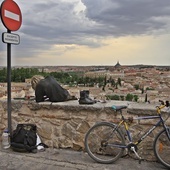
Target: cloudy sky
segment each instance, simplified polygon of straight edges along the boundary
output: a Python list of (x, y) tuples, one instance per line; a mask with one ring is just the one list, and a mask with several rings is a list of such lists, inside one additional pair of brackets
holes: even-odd
[[(12, 45), (12, 65), (30, 66), (37, 65), (115, 65), (119, 61), (121, 65), (141, 64), (164, 65), (170, 65), (170, 0), (15, 0), (21, 10), (23, 19), (21, 28), (17, 31), (11, 32), (19, 35), (21, 40), (19, 45)], [(0, 66), (7, 65), (6, 45), (1, 40), (0, 45)], [(6, 32), (6, 29), (0, 21), (0, 32)], [(0, 0), (1, 4), (4, 1)]]

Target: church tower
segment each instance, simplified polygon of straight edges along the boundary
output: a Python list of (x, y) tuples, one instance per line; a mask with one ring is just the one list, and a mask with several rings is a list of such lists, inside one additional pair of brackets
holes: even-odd
[(118, 60), (117, 63), (115, 66), (117, 68), (121, 66)]

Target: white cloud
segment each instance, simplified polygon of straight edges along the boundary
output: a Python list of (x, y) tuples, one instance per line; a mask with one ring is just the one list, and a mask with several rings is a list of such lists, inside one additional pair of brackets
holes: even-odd
[[(21, 38), (21, 44), (13, 47), (14, 50), (17, 57), (17, 62), (24, 63), (24, 58), (34, 60), (38, 56), (38, 60), (43, 55), (47, 55), (55, 57), (55, 55), (61, 55), (61, 50), (64, 59), (64, 53), (67, 57), (72, 54), (72, 48), (67, 48), (64, 52), (63, 50), (63, 46), (68, 47), (82, 48), (82, 50), (85, 54), (85, 49), (91, 51), (95, 50), (95, 55), (97, 55), (97, 50), (101, 53), (100, 49), (104, 49), (108, 45), (104, 39), (115, 39), (125, 37), (123, 38), (134, 36), (140, 38), (140, 36), (144, 36), (160, 37), (169, 34), (170, 30), (170, 0), (164, 0), (161, 1), (157, 0), (92, 0), (48, 0), (25, 1), (15, 0), (18, 5), (20, 6), (23, 17), (23, 22), (21, 28), (17, 32)], [(160, 44), (170, 43), (168, 38), (167, 40), (160, 38)], [(1, 51), (6, 51), (5, 45), (1, 42), (0, 49)], [(77, 57), (74, 64), (81, 63), (81, 58), (79, 62)], [(161, 52), (163, 48), (161, 45), (157, 50)], [(0, 25), (2, 32), (5, 31), (1, 23)], [(0, 59), (4, 58), (3, 52), (0, 55)], [(150, 51), (150, 56), (155, 53)], [(57, 48), (53, 48), (57, 46), (62, 48), (62, 49)], [(54, 63), (49, 61), (49, 65)], [(142, 61), (142, 57), (138, 54), (141, 58)]]

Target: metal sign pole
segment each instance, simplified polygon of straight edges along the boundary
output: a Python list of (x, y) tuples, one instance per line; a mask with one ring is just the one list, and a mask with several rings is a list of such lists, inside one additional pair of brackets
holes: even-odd
[[(7, 80), (8, 86), (7, 84), (8, 102), (7, 106), (8, 116), (8, 130), (10, 135), (11, 133), (11, 44), (9, 43), (7, 43)], [(11, 33), (11, 31), (9, 30), (6, 31), (9, 33)]]
[[(12, 43), (17, 44), (19, 44), (19, 36), (15, 34), (11, 35), (11, 31), (16, 31), (20, 28), (22, 21), (22, 15), (19, 7), (14, 1), (10, 0), (4, 0), (1, 5), (0, 8), (0, 15), (2, 22), (7, 29), (7, 33), (3, 33), (2, 36), (2, 41), (5, 43), (7, 43), (7, 98), (8, 96), (7, 103), (8, 121), (8, 130), (11, 135), (11, 112), (12, 108), (11, 103), (11, 45)], [(12, 40), (16, 40), (17, 42), (13, 43), (15, 42)], [(10, 38), (6, 38), (9, 36)], [(12, 36), (14, 39), (11, 38)]]

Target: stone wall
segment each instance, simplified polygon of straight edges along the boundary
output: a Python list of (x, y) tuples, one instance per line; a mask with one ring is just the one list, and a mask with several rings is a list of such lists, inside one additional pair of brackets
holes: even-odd
[[(131, 103), (116, 101), (110, 101), (103, 103), (98, 102), (93, 105), (79, 105), (77, 101), (72, 101), (57, 103), (44, 102), (42, 103), (35, 103), (34, 101), (18, 100), (13, 100), (12, 103), (12, 115), (11, 113), (12, 121), (12, 129), (15, 130), (17, 123), (33, 123), (37, 125), (38, 129), (38, 133), (44, 143), (51, 147), (56, 148), (71, 148), (75, 150), (84, 150), (84, 137), (89, 128), (97, 122), (102, 121), (110, 121), (115, 123), (119, 121), (120, 116), (119, 113), (114, 112), (111, 108), (112, 105), (128, 105), (127, 109), (123, 110), (125, 117), (136, 117), (146, 115), (156, 115), (155, 109), (155, 105), (147, 104), (143, 104)], [(155, 132), (145, 139), (139, 147), (139, 153), (144, 159), (149, 160), (155, 160), (152, 149), (153, 141), (157, 131)], [(133, 136), (134, 138), (142, 134), (149, 127), (154, 124), (155, 120), (134, 120), (129, 129), (134, 133)], [(3, 131), (7, 126), (7, 101), (0, 101), (0, 134), (1, 136)], [(170, 125), (170, 120), (168, 120), (168, 124)], [(162, 114), (167, 115), (165, 112)]]

